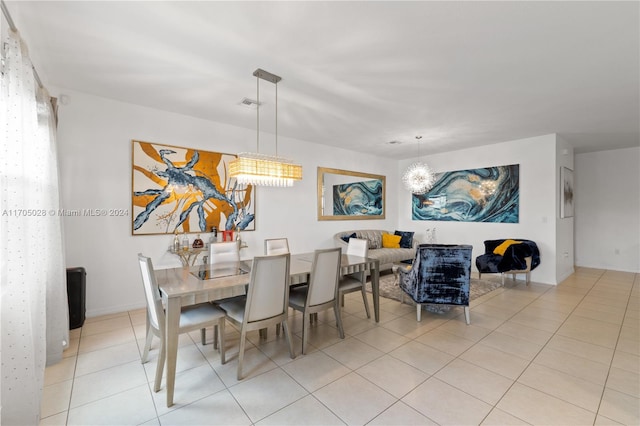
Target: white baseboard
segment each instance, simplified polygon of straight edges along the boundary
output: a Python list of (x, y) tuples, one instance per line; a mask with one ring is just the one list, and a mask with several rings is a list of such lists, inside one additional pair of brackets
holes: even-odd
[(146, 303), (142, 304), (137, 304), (123, 305), (114, 307), (110, 307), (105, 309), (87, 310), (86, 315), (87, 318), (90, 318), (124, 312), (146, 308)]

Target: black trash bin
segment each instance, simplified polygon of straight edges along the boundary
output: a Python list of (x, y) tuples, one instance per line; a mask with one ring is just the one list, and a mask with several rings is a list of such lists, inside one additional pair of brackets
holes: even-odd
[(69, 329), (81, 328), (85, 320), (86, 304), (86, 272), (84, 267), (66, 268), (67, 278), (67, 287), (69, 314)]

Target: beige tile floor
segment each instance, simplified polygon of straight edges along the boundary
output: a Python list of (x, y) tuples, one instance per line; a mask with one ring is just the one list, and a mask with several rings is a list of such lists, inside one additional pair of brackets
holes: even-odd
[[(389, 299), (381, 299), (381, 323), (366, 319), (359, 293), (347, 295), (344, 310), (345, 340), (339, 339), (332, 313), (319, 316), (319, 322), (311, 331), (309, 354), (290, 359), (285, 341), (271, 330), (266, 341), (252, 333), (245, 357), (245, 380), (236, 381), (238, 331), (227, 326), (227, 351), (230, 361), (222, 366), (211, 344), (201, 346), (198, 332), (180, 337), (174, 407), (165, 407), (165, 385), (158, 394), (151, 391), (158, 345), (155, 339), (149, 363), (140, 364), (145, 328), (145, 311), (141, 310), (88, 319), (81, 329), (72, 330), (72, 343), (62, 362), (46, 369), (41, 424), (108, 425), (160, 424), (281, 425), (315, 424), (320, 425), (521, 425), (640, 425), (640, 274), (580, 268), (559, 286), (507, 281), (507, 285), (472, 302), (471, 325), (466, 326), (460, 307), (444, 315), (423, 312), (421, 323), (416, 322), (414, 308)], [(300, 353), (301, 316), (290, 317), (296, 352)]]

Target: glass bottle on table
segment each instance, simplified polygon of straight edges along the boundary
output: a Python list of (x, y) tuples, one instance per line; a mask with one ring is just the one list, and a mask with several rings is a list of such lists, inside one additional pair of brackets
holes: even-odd
[(181, 246), (177, 231), (177, 229), (174, 233), (173, 250), (174, 252), (178, 252), (180, 250)]
[(182, 239), (182, 250), (184, 251), (188, 251), (189, 249), (189, 241), (187, 236), (186, 233), (184, 233)]
[(200, 248), (204, 247), (204, 245), (203, 241), (200, 237), (200, 234), (198, 234), (192, 245), (193, 248)]

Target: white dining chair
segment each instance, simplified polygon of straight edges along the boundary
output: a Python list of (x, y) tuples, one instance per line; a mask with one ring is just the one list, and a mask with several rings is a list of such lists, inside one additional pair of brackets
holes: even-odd
[[(339, 279), (338, 289), (340, 301), (340, 306), (344, 306), (344, 296), (345, 294), (357, 291), (361, 291), (367, 318), (370, 318), (370, 313), (366, 289), (366, 272), (364, 269), (346, 274)], [(368, 240), (355, 238), (350, 238), (349, 240), (346, 254), (355, 256), (364, 257), (368, 257)]]
[[(145, 346), (142, 356), (142, 364), (147, 362), (151, 344), (154, 335), (160, 339), (160, 350), (157, 363), (154, 387), (154, 393), (160, 390), (166, 354), (165, 327), (165, 314), (159, 289), (155, 276), (151, 259), (139, 253), (138, 258), (147, 304), (147, 312), (148, 328)], [(218, 332), (219, 338), (219, 347), (222, 363), (225, 363), (225, 345), (224, 341), (225, 329), (225, 312), (209, 302), (183, 307), (180, 314), (179, 329), (177, 333), (181, 334), (212, 326), (219, 328)]]
[[(276, 238), (272, 239), (264, 239), (264, 255), (273, 255), (286, 253), (290, 253), (288, 242), (288, 238)], [(266, 339), (267, 337), (267, 329), (263, 329), (265, 330), (261, 330), (261, 336)], [(276, 326), (276, 335), (280, 335), (280, 326), (278, 323)]]
[(209, 264), (216, 264), (226, 262), (240, 261), (240, 245), (238, 240), (234, 241), (222, 242), (215, 243), (211, 243), (210, 247), (208, 260)]
[(227, 319), (234, 324), (240, 326), (240, 338), (238, 360), (237, 379), (242, 381), (242, 373), (247, 331), (260, 330), (275, 324), (282, 324), (288, 345), (291, 358), (295, 358), (290, 331), (288, 325), (288, 314), (290, 254), (285, 254), (255, 257), (253, 261), (246, 299), (242, 298), (231, 299), (222, 302), (218, 305), (226, 312)]
[(306, 354), (310, 323), (311, 319), (310, 315), (333, 308), (335, 315), (340, 337), (344, 339), (344, 334), (338, 301), (338, 282), (340, 271), (341, 248), (315, 250), (312, 262), (309, 284), (290, 289), (288, 306), (303, 313), (302, 353)]
[(288, 240), (287, 238), (278, 238), (274, 239), (264, 239), (264, 254), (267, 255), (281, 254), (286, 253), (290, 253), (289, 249)]
[[(225, 262), (240, 262), (240, 240), (235, 240), (233, 241), (210, 243), (209, 254), (207, 262), (211, 265), (213, 265)], [(201, 336), (202, 344), (204, 345), (206, 341), (206, 330), (202, 329)], [(214, 330), (214, 343), (216, 340), (216, 334)]]

